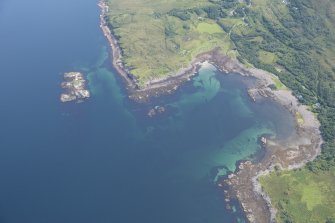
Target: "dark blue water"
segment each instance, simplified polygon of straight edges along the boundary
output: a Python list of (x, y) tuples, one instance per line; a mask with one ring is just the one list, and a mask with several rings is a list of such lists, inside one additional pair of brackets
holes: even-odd
[[(150, 103), (139, 105), (128, 100), (122, 82), (111, 67), (107, 43), (99, 27), (99, 11), (96, 0), (36, 0), (25, 1), (0, 0), (0, 223), (75, 223), (135, 222), (158, 223), (197, 223), (236, 222), (244, 219), (241, 213), (227, 210), (222, 191), (216, 186), (216, 180), (228, 170), (234, 171), (236, 161), (250, 157), (258, 151), (257, 138), (264, 133), (284, 138), (293, 131), (292, 117), (275, 103), (266, 100), (252, 104), (246, 93), (246, 83), (240, 76), (219, 74), (210, 66), (203, 68), (195, 78), (177, 91), (174, 95), (153, 99)], [(60, 88), (63, 72), (81, 71), (87, 76), (93, 97), (83, 104), (63, 104), (59, 102)], [(168, 110), (163, 114), (150, 119), (145, 115), (154, 105), (163, 105)]]

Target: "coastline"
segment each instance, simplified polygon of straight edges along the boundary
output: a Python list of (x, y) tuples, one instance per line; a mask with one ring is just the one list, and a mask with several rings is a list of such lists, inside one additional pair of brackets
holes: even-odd
[(321, 145), (323, 142), (319, 128), (320, 124), (312, 112), (308, 110), (308, 107), (300, 104), (297, 99), (290, 90), (274, 90), (270, 87), (275, 84), (273, 80), (273, 75), (265, 71), (254, 68), (250, 68), (247, 73), (239, 73), (242, 75), (248, 75), (256, 78), (257, 82), (255, 87), (248, 90), (250, 98), (256, 103), (263, 98), (266, 97), (277, 102), (286, 109), (295, 117), (298, 112), (304, 121), (303, 123), (296, 122), (295, 134), (284, 140), (268, 139), (263, 143), (265, 150), (265, 156), (258, 162), (247, 161), (239, 163), (235, 173), (229, 174), (227, 178), (220, 183), (229, 187), (230, 196), (236, 197), (240, 202), (241, 206), (244, 211), (249, 222), (254, 223), (263, 223), (276, 222), (276, 209), (272, 206), (270, 198), (262, 189), (262, 187), (258, 179), (263, 176), (278, 169), (285, 170), (291, 170), (303, 167), (306, 163), (315, 159), (321, 152)]
[(218, 50), (214, 50), (210, 55), (209, 62), (215, 66), (220, 71), (224, 73), (233, 73), (237, 75), (247, 76), (256, 78), (256, 82), (254, 86), (248, 89), (248, 93), (252, 102), (257, 103), (264, 98), (268, 98), (278, 103), (290, 112), (294, 117), (301, 116), (303, 122), (299, 124), (297, 119), (295, 119), (295, 133), (287, 139), (281, 140), (269, 138), (260, 139), (265, 150), (265, 154), (263, 158), (255, 162), (249, 161), (243, 161), (239, 162), (235, 173), (230, 174), (217, 185), (223, 185), (229, 188), (226, 199), (235, 198), (239, 201), (249, 223), (263, 223), (276, 222), (276, 209), (272, 206), (270, 198), (262, 189), (262, 187), (258, 179), (263, 176), (278, 169), (285, 170), (291, 170), (303, 167), (306, 163), (315, 159), (321, 152), (321, 146), (323, 142), (320, 130), (320, 123), (307, 106), (301, 105), (290, 89), (274, 89), (276, 76), (266, 71), (255, 68), (247, 68), (238, 61), (221, 54)]
[(174, 74), (170, 74), (165, 77), (151, 80), (144, 84), (144, 86), (140, 87), (137, 81), (135, 76), (130, 73), (129, 69), (125, 66), (122, 60), (122, 51), (120, 47), (117, 39), (109, 27), (107, 22), (105, 19), (108, 13), (109, 7), (106, 2), (106, 0), (101, 0), (98, 4), (101, 10), (100, 19), (100, 27), (109, 44), (111, 48), (112, 58), (112, 63), (114, 68), (121, 77), (125, 81), (130, 99), (139, 102), (143, 102), (148, 101), (150, 97), (155, 96), (166, 94), (171, 94), (183, 83), (190, 80), (190, 78), (196, 74), (200, 68), (202, 63), (208, 60), (211, 56), (211, 52), (205, 53), (199, 55), (192, 61), (188, 67), (182, 69)]
[(146, 102), (150, 97), (173, 93), (181, 84), (188, 80), (197, 73), (202, 64), (207, 61), (212, 64), (220, 71), (226, 73), (235, 73), (238, 75), (248, 76), (256, 78), (256, 84), (248, 92), (251, 99), (256, 103), (264, 97), (269, 98), (277, 102), (289, 111), (294, 117), (298, 112), (304, 121), (303, 123), (296, 122), (296, 134), (283, 141), (275, 139), (267, 139), (264, 144), (265, 150), (265, 155), (261, 160), (254, 163), (250, 161), (240, 162), (238, 167), (235, 173), (229, 174), (226, 179), (218, 183), (229, 187), (229, 192), (226, 197), (233, 197), (238, 199), (244, 211), (249, 222), (262, 223), (275, 222), (276, 211), (271, 204), (271, 200), (262, 189), (258, 179), (263, 176), (273, 171), (277, 168), (290, 170), (299, 168), (303, 166), (309, 161), (314, 160), (321, 152), (321, 147), (322, 141), (321, 134), (319, 129), (320, 123), (311, 111), (305, 105), (300, 105), (297, 99), (290, 90), (276, 90), (271, 87), (275, 85), (272, 74), (262, 70), (254, 68), (247, 69), (238, 61), (220, 53), (218, 48), (209, 52), (201, 54), (194, 59), (187, 68), (183, 69), (176, 73), (165, 78), (155, 79), (146, 83), (144, 87), (139, 87), (135, 77), (130, 72), (124, 64), (122, 60), (122, 51), (117, 41), (109, 27), (105, 18), (108, 12), (108, 6), (105, 0), (101, 0), (98, 5), (101, 9), (100, 22), (100, 26), (111, 47), (112, 59), (113, 66), (126, 83), (130, 99), (139, 102)]

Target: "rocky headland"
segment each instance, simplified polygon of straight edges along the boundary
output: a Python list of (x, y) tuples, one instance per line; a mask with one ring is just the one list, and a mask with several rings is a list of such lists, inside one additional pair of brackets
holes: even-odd
[(127, 90), (128, 90), (129, 98), (135, 101), (139, 102), (143, 102), (147, 101), (150, 97), (154, 96), (158, 96), (164, 94), (171, 94), (183, 83), (190, 80), (190, 77), (196, 74), (200, 67), (203, 62), (209, 60), (211, 52), (198, 55), (190, 64), (189, 66), (173, 74), (166, 75), (166, 77), (153, 79), (144, 84), (140, 86), (136, 78), (131, 73), (130, 69), (125, 66), (122, 59), (122, 51), (118, 42), (108, 24), (106, 20), (108, 15), (109, 7), (105, 0), (101, 0), (98, 5), (101, 9), (100, 22), (100, 26), (111, 47), (112, 59), (113, 66), (116, 70), (122, 77), (126, 84)]

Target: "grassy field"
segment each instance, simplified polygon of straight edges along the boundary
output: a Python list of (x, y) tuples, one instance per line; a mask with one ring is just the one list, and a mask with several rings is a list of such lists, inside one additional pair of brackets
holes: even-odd
[[(113, 26), (113, 30), (118, 39), (123, 50), (124, 60), (125, 64), (130, 68), (132, 73), (136, 76), (141, 84), (158, 77), (163, 77), (170, 74), (176, 73), (177, 71), (190, 65), (190, 63), (198, 54), (209, 51), (217, 47), (221, 47), (224, 52), (231, 51), (232, 45), (227, 34), (215, 21), (192, 12), (180, 12), (177, 10), (187, 10), (193, 8), (201, 8), (213, 5), (206, 0), (200, 0), (196, 1), (190, 0), (179, 1), (153, 0), (140, 0), (136, 1), (126, 0), (109, 0), (110, 9), (109, 22)], [(178, 13), (187, 14), (189, 17), (186, 21), (178, 17)], [(173, 15), (172, 10), (176, 10), (176, 16)]]
[(205, 33), (210, 34), (220, 33), (224, 33), (223, 29), (217, 24), (216, 23), (200, 22), (197, 26), (196, 30), (197, 30), (198, 33), (203, 34)]
[(265, 191), (270, 195), (273, 204), (279, 211), (277, 218), (278, 223), (284, 222), (305, 223), (307, 222), (312, 223), (319, 223), (334, 222), (335, 216), (334, 208), (335, 206), (335, 167), (329, 171), (325, 172), (313, 173), (306, 169), (293, 171), (277, 172), (265, 177), (261, 178), (261, 182)]
[(274, 82), (276, 89), (281, 90), (287, 90), (287, 88), (280, 80), (277, 76), (273, 76), (272, 79)]

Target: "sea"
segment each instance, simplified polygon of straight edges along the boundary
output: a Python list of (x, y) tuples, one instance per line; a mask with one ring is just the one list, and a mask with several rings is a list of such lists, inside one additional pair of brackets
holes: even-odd
[[(147, 103), (137, 103), (129, 100), (124, 82), (112, 67), (110, 48), (99, 26), (98, 0), (0, 0), (0, 223), (214, 223), (245, 222), (245, 217), (237, 201), (226, 202), (223, 190), (218, 184), (227, 174), (235, 171), (239, 160), (252, 160), (256, 162), (265, 154), (258, 141), (262, 135), (285, 139), (294, 131), (294, 119), (287, 111), (273, 101), (266, 99), (254, 102), (248, 96), (247, 89), (255, 80), (235, 74), (223, 74), (210, 65), (203, 66), (192, 80), (179, 87), (174, 94), (151, 98)], [(64, 72), (79, 71), (84, 74), (92, 95), (90, 99), (82, 103), (61, 103), (59, 99), (62, 90), (60, 86)], [(149, 118), (148, 111), (158, 106), (164, 107), (166, 111)]]

